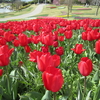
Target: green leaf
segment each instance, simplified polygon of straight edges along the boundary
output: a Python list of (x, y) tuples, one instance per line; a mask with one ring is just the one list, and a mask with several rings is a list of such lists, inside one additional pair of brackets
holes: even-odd
[(28, 100), (30, 99), (26, 96), (20, 96), (20, 99), (18, 100)]
[(92, 81), (97, 82), (98, 84), (99, 80), (99, 70), (97, 70), (92, 79)]
[(26, 94), (26, 96), (28, 96), (32, 98), (37, 98), (37, 100), (41, 100), (41, 99), (43, 95), (42, 94), (38, 92), (33, 91)]
[(99, 100), (100, 98), (100, 84), (99, 84), (95, 92), (93, 100)]
[(90, 90), (87, 95), (86, 100), (90, 100), (90, 98), (91, 90)]
[(78, 94), (76, 100), (83, 100), (83, 95), (82, 90), (80, 84), (78, 84)]
[(12, 87), (13, 99), (14, 100), (16, 100), (17, 94), (18, 83), (17, 80), (13, 83)]
[(50, 94), (51, 91), (46, 90), (45, 94), (42, 98), (41, 100), (52, 100)]
[(67, 100), (68, 98), (68, 96), (63, 96), (58, 100)]
[(27, 100), (36, 100), (41, 100), (41, 99), (43, 95), (42, 94), (38, 92), (32, 91), (33, 92), (29, 92), (25, 94), (20, 96), (20, 100), (26, 100), (25, 98), (27, 98)]

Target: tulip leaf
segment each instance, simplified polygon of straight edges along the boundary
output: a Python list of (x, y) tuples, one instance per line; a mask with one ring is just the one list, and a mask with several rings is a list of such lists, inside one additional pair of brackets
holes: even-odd
[(26, 96), (20, 96), (20, 99), (18, 100), (28, 100), (30, 99)]
[(90, 90), (87, 95), (86, 100), (90, 100), (90, 98), (91, 90)]
[(92, 81), (97, 82), (98, 84), (99, 80), (99, 70), (97, 70), (92, 79)]
[(63, 96), (63, 97), (58, 100), (67, 100), (68, 98), (68, 96)]
[(41, 100), (52, 100), (50, 94), (51, 91), (46, 90), (45, 94), (44, 95)]
[(93, 100), (99, 100), (100, 98), (100, 84), (99, 84), (94, 94), (94, 96)]
[(78, 94), (76, 100), (83, 100), (83, 95), (82, 90), (80, 84), (78, 84)]
[(36, 100), (34, 99), (38, 100), (42, 100), (41, 99), (43, 95), (40, 93), (33, 91), (31, 92), (29, 92), (25, 94), (20, 96), (20, 100)]
[(13, 96), (13, 100), (15, 100), (17, 96), (17, 92), (18, 84), (17, 80), (13, 83), (12, 88)]

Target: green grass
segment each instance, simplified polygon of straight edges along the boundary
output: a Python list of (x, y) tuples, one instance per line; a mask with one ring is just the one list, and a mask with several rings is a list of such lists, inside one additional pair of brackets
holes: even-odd
[[(75, 17), (88, 17), (98, 19), (96, 18), (100, 19), (99, 15), (100, 17), (100, 8), (97, 16), (95, 14), (97, 7), (95, 6), (91, 6), (89, 7), (93, 9), (91, 10), (73, 10), (73, 9), (84, 8), (86, 8), (84, 6), (80, 5), (74, 5), (72, 9), (72, 11), (71, 13), (70, 11), (70, 15), (72, 16), (68, 17), (70, 18), (63, 16), (62, 11), (65, 11), (67, 14), (68, 10), (66, 5), (62, 5), (58, 6), (50, 4), (51, 5), (45, 5), (42, 12), (41, 13), (34, 16), (30, 16), (29, 18), (41, 16), (47, 16), (54, 17), (61, 16), (66, 19), (71, 20), (75, 19)], [(31, 5), (31, 6), (27, 8), (20, 11), (12, 12), (13, 13), (8, 13), (0, 14), (0, 18), (5, 18), (9, 17), (16, 16), (23, 14), (25, 14), (31, 12), (35, 9), (37, 5)], [(83, 13), (81, 14), (72, 14), (74, 13)], [(57, 7), (52, 9), (50, 7)], [(59, 9), (59, 7), (62, 7), (62, 9)], [(26, 19), (20, 19), (22, 20), (26, 20)], [(27, 21), (28, 20), (30, 19), (27, 19)]]
[(32, 12), (36, 7), (38, 5), (33, 5), (35, 4), (32, 5), (29, 7), (25, 9), (23, 9), (19, 11), (12, 12), (8, 13), (2, 13), (0, 14), (0, 18), (6, 18), (16, 16), (28, 13)]
[[(95, 14), (97, 7), (95, 6), (89, 6), (93, 9), (91, 10), (72, 10), (72, 12), (70, 12), (70, 15), (72, 15), (72, 16), (68, 18), (69, 17), (63, 17), (69, 20), (73, 20), (75, 16), (80, 17), (85, 17), (98, 18), (99, 20), (100, 16), (99, 18), (100, 14), (100, 10), (99, 8), (98, 16), (95, 15)], [(49, 7), (51, 6), (55, 7), (55, 5), (46, 5), (46, 7), (45, 5), (43, 10), (39, 15), (38, 13), (38, 17), (40, 15), (47, 14), (48, 12), (48, 16), (55, 17), (63, 15), (62, 14), (62, 13), (60, 12), (65, 11), (67, 14), (68, 10), (66, 5), (56, 6), (57, 8), (50, 9)], [(73, 9), (84, 8), (85, 8), (85, 7), (81, 5), (82, 6), (78, 5), (74, 5), (73, 8)], [(78, 12), (83, 14), (71, 14), (74, 13), (76, 12), (77, 13)], [(66, 7), (63, 9), (59, 9), (59, 7)]]

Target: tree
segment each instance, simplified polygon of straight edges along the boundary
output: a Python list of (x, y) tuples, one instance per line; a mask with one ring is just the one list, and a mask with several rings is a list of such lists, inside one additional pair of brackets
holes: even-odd
[(15, 0), (14, 4), (16, 9), (19, 10), (22, 5), (22, 4), (21, 0)]

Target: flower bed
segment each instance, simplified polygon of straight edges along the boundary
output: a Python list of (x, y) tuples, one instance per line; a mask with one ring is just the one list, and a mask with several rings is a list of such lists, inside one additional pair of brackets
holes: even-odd
[(79, 9), (75, 9), (78, 10), (92, 10), (92, 8), (77, 8)]
[(67, 7), (65, 7), (58, 7), (58, 9), (63, 9)]
[(100, 74), (100, 19), (89, 19), (71, 20), (55, 17), (46, 17), (43, 19), (34, 19), (26, 21), (9, 21), (5, 23), (0, 23), (0, 90), (1, 92), (0, 97), (3, 100), (53, 100), (51, 99), (58, 100), (68, 99), (71, 100), (77, 100), (81, 98), (87, 100), (91, 99), (92, 100), (98, 100), (100, 99), (99, 95), (100, 87), (99, 81), (100, 82), (99, 76)]
[[(68, 15), (67, 15), (61, 15), (56, 17), (63, 17), (61, 18), (68, 17)], [(70, 18), (72, 15), (69, 15)]]
[(51, 9), (56, 8), (58, 7), (50, 7)]
[(38, 18), (42, 19), (40, 18), (45, 19), (61, 19), (63, 18), (56, 17), (44, 16), (40, 16)]
[(96, 18), (86, 17), (73, 17), (76, 19), (94, 19)]

